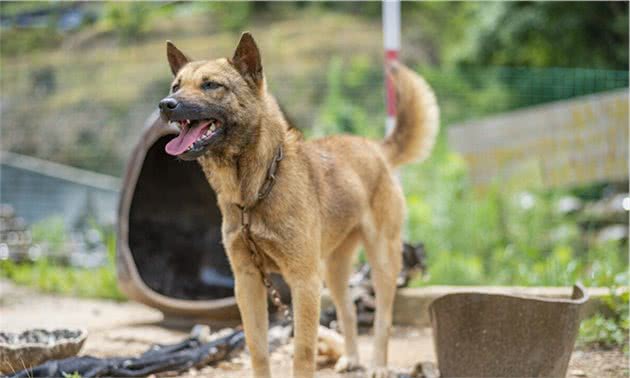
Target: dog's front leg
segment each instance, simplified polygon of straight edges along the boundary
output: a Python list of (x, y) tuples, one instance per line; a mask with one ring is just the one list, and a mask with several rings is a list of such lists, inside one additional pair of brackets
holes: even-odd
[(293, 368), (293, 376), (297, 378), (309, 378), (314, 376), (315, 368), (315, 349), (319, 322), (321, 281), (320, 277), (311, 273), (309, 276), (292, 277), (288, 280), (291, 288), (294, 323), (294, 345)]
[(269, 363), (267, 331), (268, 327), (267, 294), (266, 289), (262, 283), (260, 271), (255, 267), (247, 251), (238, 251), (241, 253), (231, 253), (233, 262), (232, 267), (235, 278), (235, 295), (243, 323), (247, 346), (250, 352), (253, 372), (253, 376), (257, 378), (265, 378), (271, 376)]

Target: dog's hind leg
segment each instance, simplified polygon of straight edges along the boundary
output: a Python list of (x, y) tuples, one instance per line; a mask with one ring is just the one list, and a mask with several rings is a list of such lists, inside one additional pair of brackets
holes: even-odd
[(401, 267), (401, 244), (400, 240), (386, 239), (381, 236), (377, 240), (365, 241), (366, 255), (371, 267), (371, 279), (374, 287), (376, 298), (376, 310), (374, 323), (373, 364), (373, 377), (387, 377), (388, 346), (389, 334), (392, 324), (393, 306), (396, 289), (396, 279)]
[(340, 372), (350, 371), (360, 367), (357, 343), (357, 324), (356, 309), (349, 292), (348, 282), (352, 271), (352, 264), (354, 256), (360, 240), (360, 235), (358, 231), (354, 231), (336, 248), (326, 260), (325, 269), (325, 282), (329, 290), (336, 309), (337, 318), (340, 322), (345, 344), (345, 354), (340, 358), (335, 366), (335, 371)]
[(404, 210), (402, 196), (395, 185), (384, 185), (374, 198), (375, 207), (371, 215), (366, 217), (362, 223), (362, 232), (367, 259), (371, 268), (371, 279), (375, 290), (376, 300), (376, 311), (374, 323), (374, 331), (373, 368), (371, 376), (379, 378), (388, 376), (387, 364), (389, 335), (392, 323), (393, 311), (393, 306), (396, 290), (396, 280), (402, 266), (402, 246), (401, 235)]

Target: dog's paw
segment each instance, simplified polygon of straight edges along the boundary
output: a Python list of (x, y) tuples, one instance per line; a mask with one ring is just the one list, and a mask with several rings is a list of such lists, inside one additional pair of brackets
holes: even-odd
[(365, 369), (359, 363), (357, 357), (349, 357), (345, 355), (340, 357), (334, 367), (335, 372), (340, 373), (344, 373), (359, 370)]
[(393, 376), (387, 368), (388, 367), (376, 367), (372, 369), (371, 369), (368, 375), (368, 378), (388, 378)]

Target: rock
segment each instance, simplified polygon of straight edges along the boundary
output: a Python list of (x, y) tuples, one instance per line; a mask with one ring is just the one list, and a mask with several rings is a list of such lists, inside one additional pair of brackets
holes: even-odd
[(578, 369), (574, 369), (569, 372), (569, 375), (579, 377), (585, 377), (588, 375), (583, 371)]
[(561, 214), (567, 214), (574, 213), (582, 209), (584, 205), (583, 204), (582, 200), (577, 197), (573, 196), (564, 196), (558, 200), (555, 206), (556, 211)]
[(344, 339), (340, 334), (330, 329), (323, 326), (319, 326), (317, 342), (317, 353), (318, 361), (322, 360), (331, 363), (335, 362), (343, 355), (344, 349)]
[(603, 243), (611, 241), (622, 241), (628, 238), (628, 226), (621, 224), (616, 224), (607, 226), (600, 230), (597, 234), (596, 238), (598, 242)]
[(238, 364), (230, 361), (221, 361), (217, 366), (218, 369), (232, 371), (238, 370), (242, 368), (242, 364)]
[(280, 325), (276, 325), (271, 327), (268, 331), (268, 335), (269, 347), (270, 351), (273, 351), (279, 347), (288, 343), (290, 339), (292, 332), (292, 326), (289, 325), (285, 326)]
[(439, 378), (440, 374), (437, 368), (433, 362), (420, 362), (414, 366), (414, 368), (410, 376), (412, 378)]
[(594, 203), (587, 205), (584, 209), (582, 217), (588, 221), (609, 223), (614, 222), (623, 223), (627, 222), (628, 217), (628, 213), (624, 206), (624, 202), (627, 204), (628, 193), (618, 193), (606, 197)]
[(206, 325), (197, 324), (192, 328), (191, 332), (191, 336), (196, 338), (200, 341), (204, 343), (210, 342), (211, 340), (211, 332), (210, 327)]

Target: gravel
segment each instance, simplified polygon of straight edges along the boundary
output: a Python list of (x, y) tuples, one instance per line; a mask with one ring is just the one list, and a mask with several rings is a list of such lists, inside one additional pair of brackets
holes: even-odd
[[(86, 327), (89, 335), (81, 353), (101, 357), (137, 355), (153, 344), (176, 343), (189, 335), (190, 329), (175, 329), (165, 327), (161, 316), (158, 312), (135, 303), (62, 297), (37, 293), (0, 280), (0, 296), (3, 300), (0, 304), (0, 331), (18, 332), (29, 327), (54, 328), (60, 327), (77, 328)], [(408, 373), (420, 362), (435, 362), (431, 329), (425, 328), (403, 327), (397, 326), (392, 329), (389, 350), (390, 368), (397, 373)], [(617, 378), (628, 377), (628, 355), (621, 350), (576, 350), (572, 356), (567, 377)], [(249, 375), (250, 360), (245, 353), (229, 361), (223, 362), (216, 366), (194, 369), (184, 373), (166, 375), (181, 377), (212, 377), (239, 378)], [(291, 371), (292, 345), (278, 347), (270, 356), (273, 375), (277, 377), (284, 377)], [(368, 364), (372, 353), (372, 335), (359, 335), (359, 350), (362, 363)], [(322, 378), (335, 377), (352, 378), (366, 375), (360, 372), (341, 375), (334, 374), (332, 365), (321, 365), (317, 377)], [(25, 340), (46, 340), (47, 334), (38, 332), (27, 336)], [(8, 337), (0, 336), (0, 343)], [(71, 337), (76, 334), (64, 334)]]

